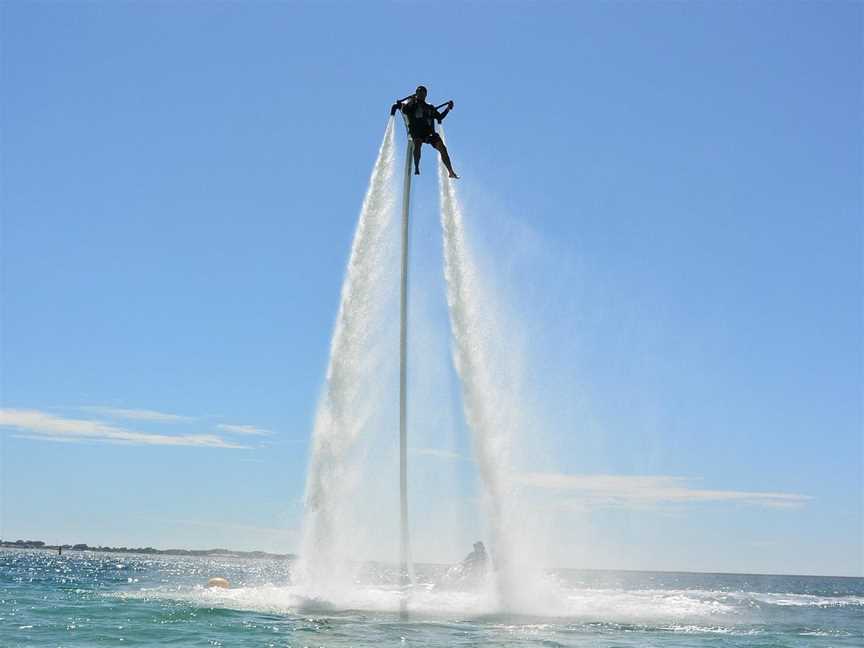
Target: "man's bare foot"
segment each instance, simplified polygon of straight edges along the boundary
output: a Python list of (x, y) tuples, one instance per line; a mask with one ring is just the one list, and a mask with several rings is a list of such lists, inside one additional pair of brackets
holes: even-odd
[(459, 179), (459, 176), (454, 173), (456, 172), (451, 172), (453, 171), (449, 172), (449, 177), (455, 179)]
[(415, 173), (413, 174), (417, 175), (420, 175), (420, 173), (419, 169), (415, 169)]

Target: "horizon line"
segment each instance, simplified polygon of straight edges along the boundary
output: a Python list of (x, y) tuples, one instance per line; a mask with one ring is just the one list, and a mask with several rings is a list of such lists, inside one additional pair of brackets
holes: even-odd
[[(695, 574), (721, 576), (793, 577), (816, 578), (836, 578), (864, 580), (864, 572), (860, 575), (805, 573), (786, 573), (730, 571), (619, 568), (601, 567), (549, 567), (544, 569), (554, 571), (578, 571), (677, 574)], [(192, 549), (172, 547), (165, 549), (150, 546), (129, 548), (122, 552), (120, 547), (109, 547), (105, 548), (101, 545), (90, 546), (86, 549), (73, 549), (73, 545), (50, 545), (46, 543), (43, 547), (22, 547), (10, 546), (19, 540), (11, 541), (0, 538), (0, 550), (7, 549), (30, 551), (63, 548), (72, 551), (98, 551), (106, 553), (135, 553), (147, 556), (141, 549), (153, 549), (160, 552), (178, 551), (199, 552), (223, 552), (241, 554), (260, 554), (284, 557), (294, 561), (301, 556), (295, 552), (277, 553), (261, 550), (240, 550), (217, 547), (208, 549)], [(413, 561), (413, 565), (447, 566), (455, 563), (448, 563)], [(370, 559), (356, 562), (388, 564), (387, 561)], [(35, 542), (43, 542), (39, 540), (21, 540), (22, 543)], [(190, 556), (196, 558), (202, 556)]]

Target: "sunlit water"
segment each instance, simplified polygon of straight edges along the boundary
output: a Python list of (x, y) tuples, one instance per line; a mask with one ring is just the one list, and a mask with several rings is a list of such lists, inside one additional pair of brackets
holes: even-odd
[[(732, 646), (739, 647), (864, 646), (864, 579), (844, 578), (559, 570), (548, 574), (555, 597), (529, 613), (501, 613), (488, 589), (443, 586), (444, 567), (418, 566), (419, 583), (411, 596), (409, 618), (399, 618), (399, 595), (392, 570), (371, 564), (358, 575), (358, 583), (329, 599), (309, 599), (291, 580), (291, 562), (250, 559), (217, 559), (72, 552), (60, 556), (48, 551), (0, 550), (0, 646), (176, 645), (181, 646), (357, 646), (405, 645), (428, 646)], [(202, 587), (214, 575), (225, 576), (233, 585), (228, 591)]]

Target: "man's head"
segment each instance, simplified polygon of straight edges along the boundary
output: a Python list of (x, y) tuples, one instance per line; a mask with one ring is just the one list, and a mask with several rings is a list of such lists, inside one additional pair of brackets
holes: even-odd
[(421, 101), (425, 101), (427, 94), (427, 89), (424, 85), (419, 85), (415, 92), (415, 96)]

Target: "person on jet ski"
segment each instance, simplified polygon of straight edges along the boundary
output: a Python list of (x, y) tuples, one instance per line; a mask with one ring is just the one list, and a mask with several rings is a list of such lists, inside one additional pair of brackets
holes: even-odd
[(476, 541), (473, 546), (473, 550), (462, 562), (463, 572), (466, 574), (481, 574), (485, 573), (488, 556), (486, 552), (485, 547), (482, 541)]

